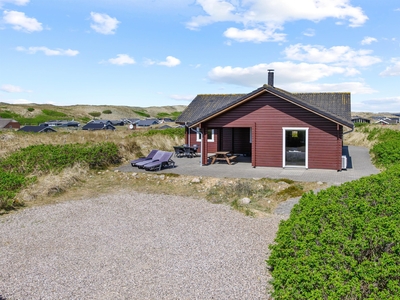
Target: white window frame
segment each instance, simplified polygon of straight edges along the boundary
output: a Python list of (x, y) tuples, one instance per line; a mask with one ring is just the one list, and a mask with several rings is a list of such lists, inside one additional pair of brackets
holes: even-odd
[[(201, 137), (199, 133), (197, 132), (201, 131), (201, 128), (197, 127), (196, 129), (197, 131), (196, 136), (196, 140), (197, 142), (201, 142)], [(211, 130), (211, 139), (208, 135), (208, 140), (206, 141), (210, 142), (214, 142), (214, 129), (208, 129)]]
[[(282, 141), (283, 145), (282, 150), (282, 165), (283, 167), (298, 168), (304, 168), (308, 169), (308, 158), (309, 138), (309, 128), (307, 127), (282, 127), (282, 137), (283, 137)], [(286, 166), (286, 162), (285, 158), (286, 154), (286, 132), (287, 130), (294, 131), (304, 131), (306, 132), (305, 143), (305, 166), (294, 166), (290, 165)]]

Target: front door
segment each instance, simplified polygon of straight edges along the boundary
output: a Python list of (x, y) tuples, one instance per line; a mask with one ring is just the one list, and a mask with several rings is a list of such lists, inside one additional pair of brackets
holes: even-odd
[(283, 167), (302, 167), (308, 168), (308, 128), (283, 128)]

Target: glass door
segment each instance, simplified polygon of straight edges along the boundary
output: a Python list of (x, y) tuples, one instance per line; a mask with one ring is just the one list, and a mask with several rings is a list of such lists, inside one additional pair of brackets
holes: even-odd
[(308, 128), (283, 128), (283, 166), (286, 167), (292, 166), (297, 167), (308, 167)]

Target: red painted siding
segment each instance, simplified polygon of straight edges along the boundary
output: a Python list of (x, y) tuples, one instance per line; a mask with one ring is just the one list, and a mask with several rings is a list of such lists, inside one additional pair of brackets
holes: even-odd
[[(202, 124), (202, 127), (215, 128), (225, 128), (222, 132), (219, 150), (228, 150), (229, 143), (233, 143), (233, 147), (252, 147), (248, 144), (249, 138), (249, 128), (253, 128), (252, 162), (254, 166), (278, 167), (282, 167), (283, 127), (296, 127), (309, 128), (308, 151), (308, 168), (334, 169), (338, 170), (341, 169), (342, 133), (342, 127), (333, 122), (295, 105), (287, 101), (267, 93), (265, 93)], [(216, 134), (215, 143), (208, 143), (208, 152), (213, 152), (217, 151), (218, 139)], [(229, 132), (226, 128), (232, 128), (234, 140), (229, 139)], [(247, 145), (239, 145), (241, 141)], [(243, 133), (239, 139), (240, 133)]]

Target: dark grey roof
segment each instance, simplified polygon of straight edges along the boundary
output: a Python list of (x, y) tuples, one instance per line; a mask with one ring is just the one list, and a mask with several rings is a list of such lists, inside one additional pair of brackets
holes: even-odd
[(114, 126), (110, 124), (98, 123), (86, 123), (82, 128), (82, 130), (97, 130), (108, 129), (115, 130), (115, 128)]
[(351, 121), (351, 110), (350, 93), (291, 93), (268, 85), (264, 85), (248, 94), (208, 95), (198, 95), (181, 114), (176, 121), (178, 123), (188, 123), (189, 126), (196, 124), (234, 105), (245, 101), (259, 93), (268, 92), (302, 107), (345, 126), (352, 128), (353, 124)]
[(156, 119), (146, 119), (144, 120), (140, 120), (137, 124), (137, 126), (149, 126), (154, 125), (159, 123), (160, 122)]
[(21, 128), (17, 131), (32, 132), (55, 132), (57, 131), (50, 127), (40, 126), (25, 126)]

